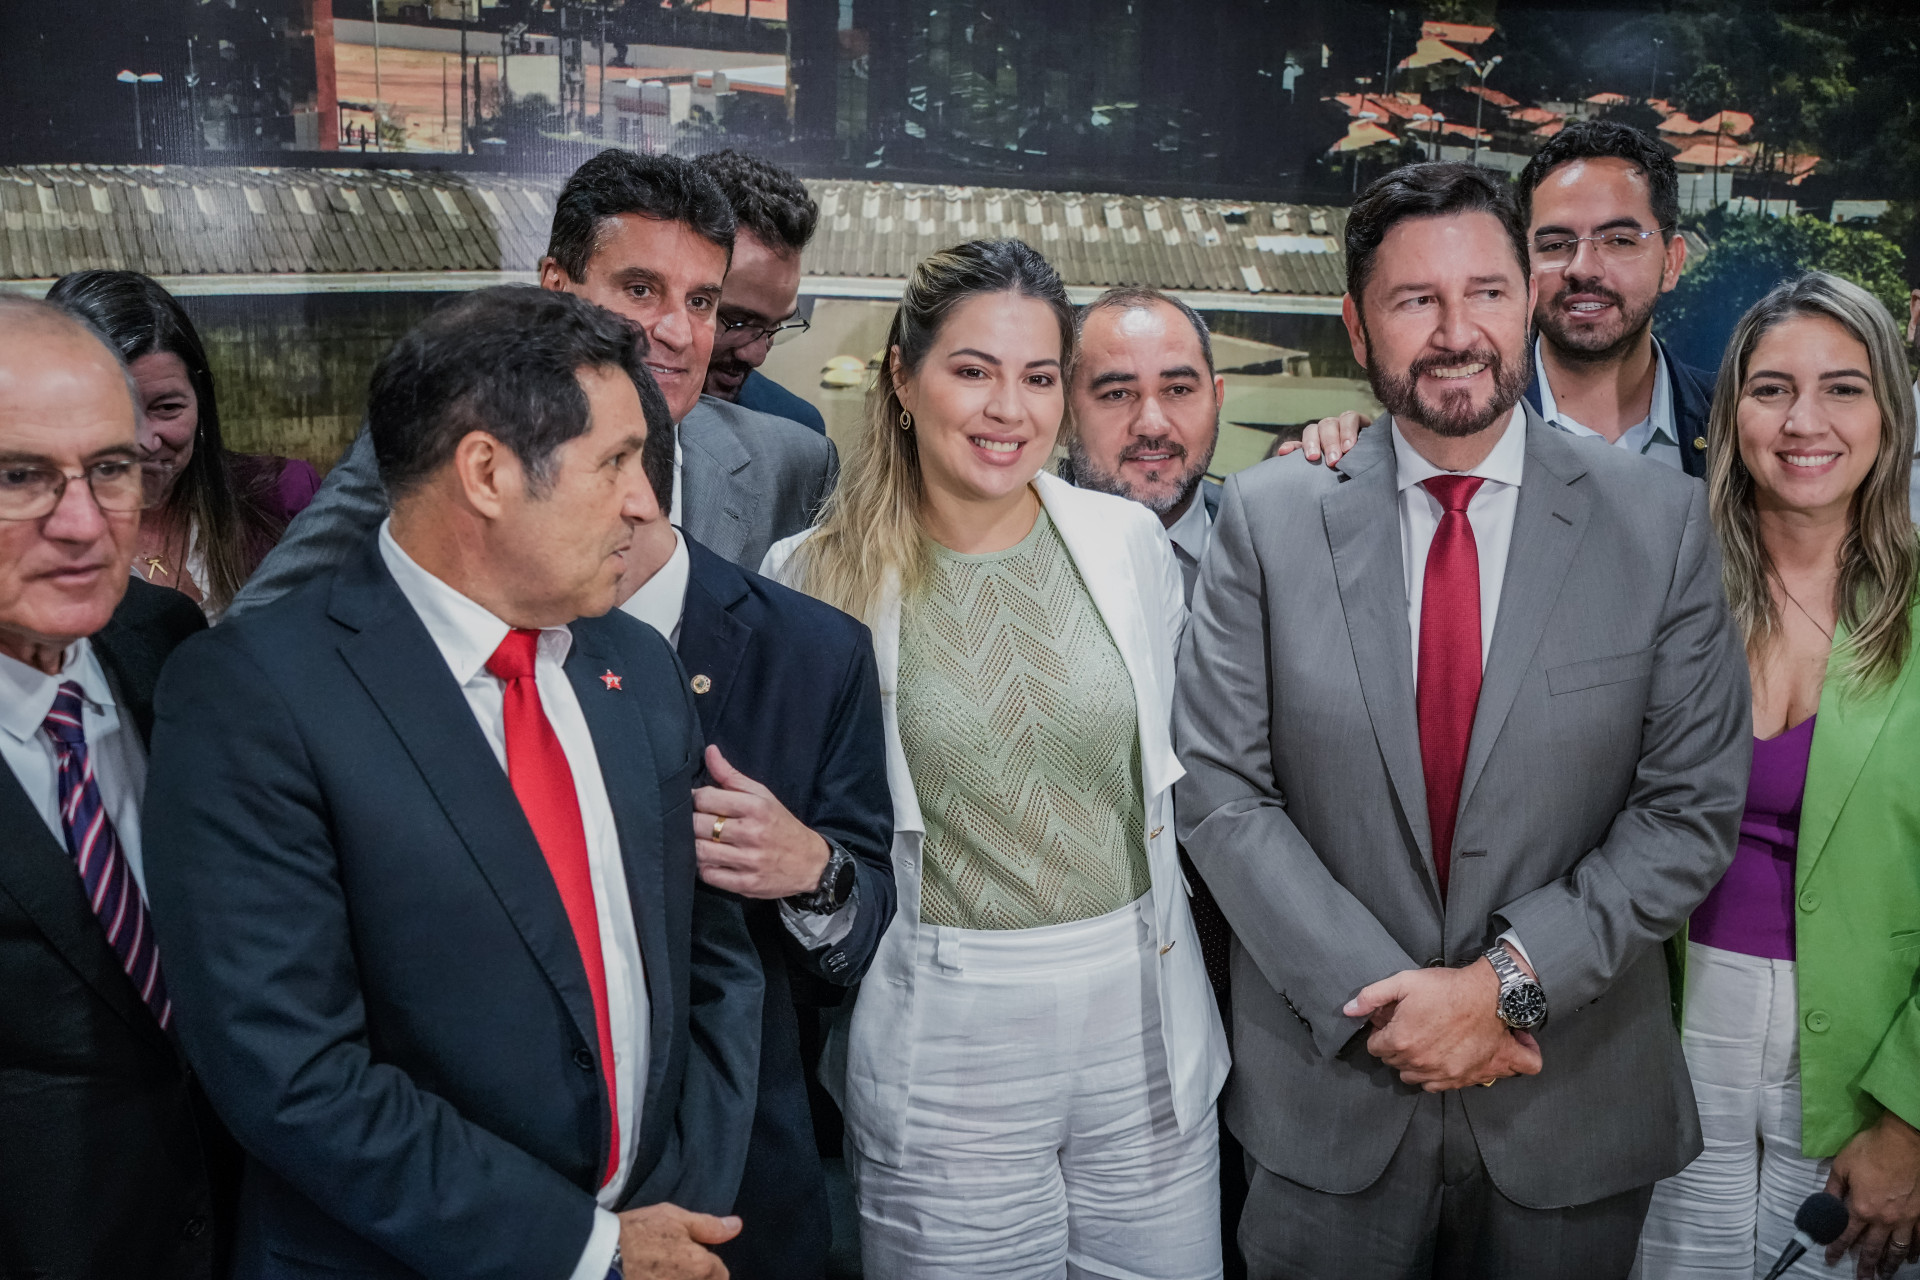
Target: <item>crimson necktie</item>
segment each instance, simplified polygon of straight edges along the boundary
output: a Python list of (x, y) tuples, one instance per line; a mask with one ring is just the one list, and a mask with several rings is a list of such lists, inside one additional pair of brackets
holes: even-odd
[(1423, 579), (1416, 695), (1419, 732), (1435, 871), (1443, 901), (1446, 896), (1460, 789), (1482, 677), (1480, 578), (1477, 547), (1467, 508), (1484, 479), (1470, 476), (1435, 476), (1421, 484), (1444, 507), (1427, 556)]
[(590, 871), (587, 841), (571, 768), (543, 708), (534, 675), (539, 631), (517, 629), (509, 631), (485, 666), (504, 683), (504, 725), (509, 779), (543, 854), (566, 911), (585, 970), (593, 1002), (599, 1051), (612, 1118), (611, 1138), (603, 1185), (617, 1172), (620, 1151), (619, 1110), (604, 961)]
[(67, 847), (77, 866), (88, 900), (125, 972), (163, 1029), (170, 1025), (171, 1009), (148, 912), (102, 801), (83, 730), (83, 693), (77, 682), (67, 680), (59, 685), (54, 703), (42, 726), (55, 746), (58, 760), (58, 797)]

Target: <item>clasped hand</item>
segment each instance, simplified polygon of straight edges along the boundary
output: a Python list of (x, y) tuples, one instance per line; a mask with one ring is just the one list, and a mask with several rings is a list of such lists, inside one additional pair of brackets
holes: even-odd
[(688, 1211), (668, 1202), (620, 1213), (619, 1252), (624, 1280), (727, 1280), (730, 1271), (709, 1248), (732, 1240), (741, 1230), (741, 1219), (731, 1216), (723, 1218)]
[[(766, 787), (733, 767), (715, 745), (706, 748), (707, 769), (716, 785), (694, 789), (692, 823), (701, 878), (712, 887), (755, 899), (778, 899), (817, 890), (831, 854), (825, 840), (794, 816)], [(721, 839), (712, 838), (717, 828)]]
[(1398, 1071), (1403, 1081), (1437, 1093), (1519, 1074), (1539, 1074), (1543, 1059), (1536, 1039), (1528, 1032), (1510, 1030), (1496, 1014), (1500, 983), (1489, 961), (1483, 958), (1463, 968), (1428, 968), (1403, 971), (1366, 987), (1344, 1007), (1347, 1017), (1366, 1017), (1372, 1025), (1367, 1050)]

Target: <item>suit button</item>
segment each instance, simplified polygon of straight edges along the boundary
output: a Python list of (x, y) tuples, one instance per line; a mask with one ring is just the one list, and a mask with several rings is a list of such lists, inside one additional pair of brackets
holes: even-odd
[(197, 1215), (186, 1219), (181, 1228), (181, 1234), (183, 1238), (190, 1240), (199, 1238), (207, 1230), (207, 1222), (205, 1218)]
[(1804, 1025), (1809, 1032), (1822, 1033), (1830, 1028), (1830, 1017), (1823, 1011), (1815, 1010), (1808, 1013), (1805, 1018)]
[(1801, 893), (1798, 900), (1798, 905), (1802, 911), (1811, 913), (1817, 909), (1821, 900), (1819, 895), (1810, 889)]
[(577, 1048), (572, 1055), (572, 1061), (579, 1069), (591, 1072), (594, 1068), (594, 1058), (591, 1052), (584, 1048)]

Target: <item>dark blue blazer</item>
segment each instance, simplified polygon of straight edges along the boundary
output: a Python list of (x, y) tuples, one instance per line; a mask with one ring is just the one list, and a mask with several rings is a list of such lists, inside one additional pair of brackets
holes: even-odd
[[(1713, 373), (1682, 364), (1656, 339), (1654, 344), (1667, 363), (1674, 424), (1684, 471), (1695, 478), (1705, 478), (1707, 422), (1713, 393), (1715, 377)], [(1534, 360), (1525, 398), (1537, 414), (1543, 412), (1538, 362)]]
[[(375, 535), (333, 573), (180, 647), (159, 685), (145, 827), (148, 881), (182, 1039), (215, 1104), (248, 1154), (235, 1267), (241, 1277), (329, 1274), (510, 1280), (569, 1275), (588, 1237), (611, 1124), (587, 979), (561, 900), (514, 794), (440, 653), (380, 559)], [(617, 825), (651, 1005), (650, 1050), (634, 1171), (619, 1200), (622, 1208), (666, 1200), (713, 1213), (729, 1209), (742, 1166), (757, 1069), (762, 977), (736, 901), (698, 888), (689, 807), (703, 740), (681, 669), (655, 631), (619, 613), (576, 622), (566, 667), (593, 738)]]
[(677, 650), (689, 675), (706, 675), (711, 685), (695, 698), (703, 730), (734, 766), (768, 787), (803, 823), (854, 855), (857, 874), (855, 924), (847, 939), (809, 953), (787, 931), (775, 902), (747, 902), (747, 920), (767, 975), (758, 1098), (746, 1168), (735, 1207), (745, 1223), (740, 1237), (718, 1250), (736, 1277), (808, 1280), (822, 1275), (830, 1238), (825, 1187), (808, 1101), (793, 988), (820, 980), (843, 987), (863, 975), (896, 908), (890, 854), (893, 826), (876, 667), (868, 628), (835, 608), (744, 570), (689, 539), (690, 573)]
[(827, 434), (824, 418), (817, 407), (754, 369), (744, 381), (734, 403), (742, 407), (792, 420), (818, 433)]
[[(207, 1107), (181, 1053), (142, 1001), (89, 904), (75, 861), (5, 765), (0, 763), (0, 1275), (8, 1277), (138, 1276), (158, 1280), (205, 1280), (224, 1275), (238, 1175), (238, 1153)], [(132, 578), (111, 622), (91, 640), (122, 714), (146, 741), (151, 729), (153, 692), (166, 656), (184, 639), (206, 629), (205, 618), (188, 596)], [(163, 970), (171, 975), (171, 956), (162, 954)]]

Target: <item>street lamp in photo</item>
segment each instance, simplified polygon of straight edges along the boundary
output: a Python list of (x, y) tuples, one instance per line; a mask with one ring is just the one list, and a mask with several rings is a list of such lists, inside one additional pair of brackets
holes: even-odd
[(1469, 61), (1468, 65), (1474, 70), (1478, 78), (1481, 92), (1477, 96), (1474, 126), (1473, 148), (1471, 163), (1476, 165), (1481, 135), (1481, 125), (1485, 102), (1487, 75), (1503, 61), (1501, 55), (1496, 55), (1482, 62)]
[(158, 73), (138, 73), (123, 69), (114, 77), (118, 82), (131, 85), (133, 89), (133, 98), (134, 120), (136, 132), (136, 151), (144, 153), (143, 129), (140, 104), (140, 85), (161, 83), (164, 77)]

